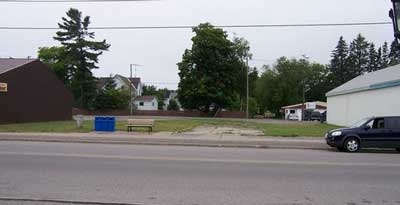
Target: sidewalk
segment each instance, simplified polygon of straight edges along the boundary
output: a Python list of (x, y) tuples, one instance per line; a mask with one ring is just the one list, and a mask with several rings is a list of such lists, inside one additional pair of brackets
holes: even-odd
[(273, 148), (296, 149), (329, 149), (323, 138), (303, 137), (290, 138), (284, 137), (249, 136), (245, 136), (236, 134), (208, 134), (191, 132), (185, 133), (169, 133), (165, 132), (155, 133), (129, 133), (125, 132), (105, 133), (91, 132), (93, 133), (8, 133), (0, 133), (0, 141), (26, 141), (49, 142), (83, 143), (121, 144), (152, 145), (166, 145), (189, 146), (220, 147), (254, 148)]

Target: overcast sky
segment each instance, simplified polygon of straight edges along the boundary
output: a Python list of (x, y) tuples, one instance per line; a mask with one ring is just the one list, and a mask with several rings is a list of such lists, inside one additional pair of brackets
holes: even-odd
[[(56, 3), (0, 3), (0, 26), (56, 27), (61, 18), (70, 7), (76, 8), (82, 11), (84, 15), (91, 16), (92, 26), (150, 26), (195, 25), (205, 22), (209, 22), (216, 25), (245, 24), (287, 24), (320, 23), (377, 22), (389, 21), (388, 12), (391, 6), (390, 0), (337, 0), (333, 1), (319, 0), (295, 0), (288, 1), (266, 0), (161, 0), (148, 2)], [(193, 34), (190, 29), (171, 29), (169, 30), (96, 30), (96, 39), (100, 40), (105, 39), (111, 44), (110, 50), (100, 57), (99, 69), (94, 71), (96, 76), (106, 76), (113, 74), (129, 75), (129, 64), (134, 63), (144, 65), (138, 68), (137, 75), (145, 82), (157, 82), (168, 83), (156, 86), (174, 88), (176, 84), (168, 84), (179, 82), (177, 65), (185, 49), (191, 46), (191, 38)], [(339, 36), (343, 35), (348, 42), (355, 38), (358, 33), (362, 33), (366, 38), (379, 46), (385, 41), (391, 42), (393, 38), (393, 33), (391, 25), (379, 25), (375, 26), (342, 27), (266, 28), (243, 28), (227, 29), (231, 38), (235, 34), (248, 40), (254, 57), (258, 61), (252, 61), (251, 65), (260, 67), (264, 64), (270, 64), (280, 56), (295, 57), (306, 55), (313, 61), (325, 64), (329, 62), (331, 51), (337, 43)], [(38, 47), (58, 45), (52, 38), (55, 30), (0, 30), (0, 57), (18, 57), (37, 56)]]

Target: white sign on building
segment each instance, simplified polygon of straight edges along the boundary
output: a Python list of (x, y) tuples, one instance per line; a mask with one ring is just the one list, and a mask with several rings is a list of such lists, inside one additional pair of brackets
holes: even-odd
[(0, 92), (8, 92), (8, 87), (7, 83), (0, 83)]

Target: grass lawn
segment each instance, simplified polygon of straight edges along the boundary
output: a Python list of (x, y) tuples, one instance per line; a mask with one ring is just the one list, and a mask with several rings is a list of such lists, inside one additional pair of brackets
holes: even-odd
[[(205, 119), (187, 119), (183, 120), (156, 120), (154, 131), (157, 132), (182, 132), (191, 130), (196, 127), (201, 125), (222, 126), (226, 126), (257, 129), (260, 130), (267, 136), (279, 136), (288, 137), (305, 136), (322, 137), (326, 131), (327, 131), (338, 127), (332, 125), (315, 123), (291, 124), (272, 124), (252, 122), (248, 122), (233, 120)], [(16, 124), (0, 125), (0, 132), (44, 132), (67, 133), (74, 133), (72, 132), (85, 133), (93, 131), (93, 121), (85, 121), (82, 129), (76, 128), (75, 121), (62, 121), (60, 122), (52, 122), (30, 123)], [(120, 131), (125, 131), (125, 121), (118, 121), (115, 128)], [(139, 129), (139, 131), (146, 131), (146, 129)]]

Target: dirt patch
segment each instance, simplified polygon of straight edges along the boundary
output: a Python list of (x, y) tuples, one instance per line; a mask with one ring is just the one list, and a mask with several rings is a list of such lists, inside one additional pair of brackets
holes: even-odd
[(188, 132), (183, 133), (185, 134), (194, 135), (208, 135), (223, 136), (229, 135), (234, 136), (238, 136), (255, 137), (264, 136), (263, 132), (259, 130), (255, 129), (241, 128), (233, 127), (221, 126), (223, 127), (215, 126), (199, 126)]

